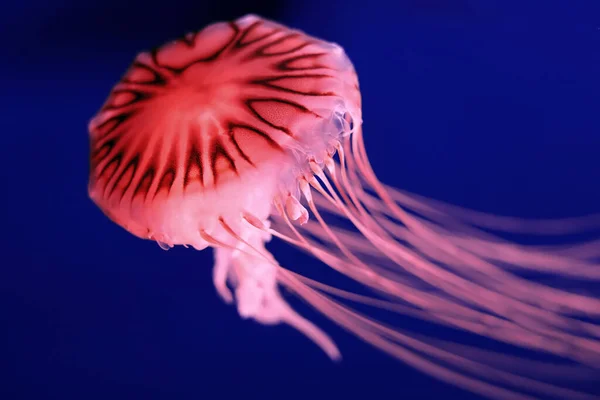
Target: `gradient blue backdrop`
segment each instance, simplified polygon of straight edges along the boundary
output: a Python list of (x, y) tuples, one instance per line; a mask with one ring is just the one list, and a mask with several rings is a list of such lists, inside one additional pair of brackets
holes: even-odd
[[(299, 398), (305, 394), (313, 398), (478, 398), (414, 371), (374, 350), (301, 305), (301, 311), (327, 330), (337, 341), (346, 359), (336, 366), (302, 336), (287, 327), (265, 327), (238, 319), (235, 309), (222, 304), (211, 285), (211, 253), (177, 248), (165, 253), (155, 243), (138, 240), (109, 221), (87, 198), (88, 148), (87, 123), (137, 52), (219, 19), (229, 19), (253, 11), (343, 45), (358, 69), (364, 100), (365, 135), (372, 164), (383, 181), (426, 195), (486, 211), (523, 216), (557, 217), (600, 211), (600, 1), (507, 1), (473, 0), (267, 1), (247, 2), (171, 0), (160, 3), (151, 1), (8, 1), (0, 15), (2, 89), (0, 167), (2, 231), (0, 266), (0, 394), (0, 399), (135, 399)], [(324, 266), (275, 241), (270, 247), (282, 263), (318, 270)]]

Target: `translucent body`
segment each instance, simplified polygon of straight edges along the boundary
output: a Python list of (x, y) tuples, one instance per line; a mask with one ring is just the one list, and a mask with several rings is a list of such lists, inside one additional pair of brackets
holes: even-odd
[[(539, 365), (525, 359), (507, 358), (391, 328), (353, 310), (345, 301), (358, 302), (578, 362), (582, 368), (555, 368), (565, 375), (597, 376), (600, 363), (600, 300), (594, 296), (543, 285), (520, 275), (528, 271), (594, 281), (600, 280), (598, 241), (565, 248), (528, 248), (502, 240), (481, 229), (562, 233), (600, 226), (596, 217), (558, 221), (527, 222), (475, 213), (408, 194), (380, 184), (370, 167), (362, 139), (360, 93), (354, 69), (341, 48), (253, 15), (228, 23), (218, 23), (138, 57), (90, 125), (91, 143), (90, 196), (111, 219), (139, 237), (157, 240), (164, 249), (179, 244), (199, 248), (215, 247), (214, 285), (224, 301), (236, 303), (240, 315), (267, 324), (286, 322), (307, 335), (333, 358), (341, 357), (333, 341), (314, 325), (294, 312), (279, 295), (279, 285), (286, 286), (333, 320), (366, 341), (396, 357), (439, 378), (494, 398), (527, 398), (527, 391), (571, 398), (590, 397), (547, 382), (554, 375), (540, 376)], [(317, 282), (283, 269), (264, 247), (273, 235), (305, 250), (338, 271), (378, 293), (368, 298)], [(506, 365), (517, 362), (522, 371), (518, 375)]]
[(336, 119), (342, 110), (352, 110), (353, 116), (360, 119), (360, 97), (357, 80), (351, 64), (339, 46), (326, 43), (254, 16), (247, 16), (233, 23), (218, 23), (148, 53), (140, 54), (126, 74), (113, 90), (102, 110), (90, 123), (92, 146), (90, 195), (106, 213), (137, 236), (156, 239), (169, 245), (192, 244), (197, 248), (204, 248), (208, 243), (198, 238), (198, 227), (210, 231), (215, 229), (215, 215), (226, 216), (251, 208), (262, 221), (267, 218), (277, 185), (292, 191), (296, 177), (304, 168), (307, 154), (319, 160), (326, 154), (329, 140), (340, 136)]

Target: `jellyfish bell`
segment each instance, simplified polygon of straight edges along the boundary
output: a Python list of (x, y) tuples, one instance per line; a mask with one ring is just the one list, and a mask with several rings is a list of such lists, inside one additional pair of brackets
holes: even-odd
[[(526, 247), (490, 234), (489, 230), (567, 233), (599, 227), (598, 217), (532, 223), (458, 209), (381, 184), (370, 166), (362, 138), (361, 97), (355, 70), (341, 47), (251, 14), (228, 23), (220, 22), (139, 55), (111, 92), (103, 107), (90, 123), (91, 159), (89, 195), (110, 219), (138, 237), (154, 240), (164, 249), (177, 245), (214, 248), (213, 283), (224, 301), (235, 304), (241, 316), (265, 324), (288, 323), (310, 338), (335, 360), (341, 357), (336, 345), (323, 331), (294, 311), (280, 295), (279, 286), (286, 287), (347, 330), (398, 359), (450, 383), (494, 398), (515, 398), (516, 394), (529, 390), (571, 398), (590, 398), (585, 394), (561, 387), (539, 377), (539, 365), (520, 358), (507, 358), (390, 327), (350, 307), (351, 302), (378, 308), (581, 363), (577, 375), (597, 373), (600, 365), (600, 328), (594, 319), (600, 315), (600, 301), (597, 297), (537, 283), (512, 272), (535, 272), (593, 281), (600, 280), (598, 241), (568, 247)], [(335, 288), (283, 268), (264, 246), (274, 237), (290, 243), (378, 294), (367, 296)], [(516, 363), (531, 376), (516, 373), (506, 365)], [(573, 369), (560, 369), (561, 373), (574, 375)], [(347, 221), (345, 226), (333, 222), (340, 219)]]
[(90, 123), (92, 146), (92, 167), (89, 191), (92, 198), (111, 218), (137, 236), (155, 239), (170, 245), (190, 244), (197, 248), (205, 248), (209, 243), (197, 235), (200, 228), (223, 240), (223, 231), (218, 226), (217, 217), (237, 220), (242, 210), (251, 210), (258, 219), (267, 220), (275, 193), (294, 191), (295, 179), (307, 169), (306, 159), (311, 158), (320, 162), (334, 150), (332, 143), (342, 134), (343, 124), (337, 121), (347, 113), (360, 120), (360, 94), (352, 66), (340, 47), (323, 42), (254, 16), (246, 16), (232, 23), (217, 23), (149, 53), (140, 54), (124, 77), (115, 87), (101, 111)]

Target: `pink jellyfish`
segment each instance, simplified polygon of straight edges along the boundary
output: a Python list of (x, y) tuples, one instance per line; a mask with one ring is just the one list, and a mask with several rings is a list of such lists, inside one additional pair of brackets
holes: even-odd
[[(600, 281), (600, 243), (595, 241), (559, 246), (525, 246), (502, 239), (497, 232), (563, 235), (595, 229), (600, 225), (597, 216), (555, 221), (528, 221), (483, 214), (430, 200), (383, 185), (371, 169), (363, 141), (361, 98), (356, 72), (342, 48), (252, 14), (230, 22), (220, 22), (138, 56), (89, 125), (91, 141), (90, 196), (109, 218), (136, 236), (157, 241), (164, 250), (176, 245), (214, 249), (213, 281), (219, 295), (228, 303), (235, 303), (240, 316), (266, 324), (287, 323), (311, 339), (335, 360), (341, 355), (331, 338), (285, 303), (279, 288), (285, 287), (353, 334), (404, 362), (445, 381), (492, 398), (537, 398), (541, 395), (573, 399), (594, 397), (566, 386), (562, 379), (594, 380), (600, 378), (600, 299), (592, 293), (563, 289), (528, 278), (533, 273), (588, 283)], [(555, 357), (552, 363), (445, 341), (430, 333), (414, 333), (376, 320), (350, 304), (407, 316)], [(366, 286), (370, 295), (342, 290), (283, 268), (264, 246), (273, 236), (304, 250), (338, 272)]]

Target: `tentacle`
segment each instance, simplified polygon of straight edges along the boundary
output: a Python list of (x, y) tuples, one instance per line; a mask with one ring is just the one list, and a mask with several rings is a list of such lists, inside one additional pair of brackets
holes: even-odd
[(387, 327), (335, 301), (312, 286), (315, 282), (288, 271), (280, 271), (279, 278), (283, 285), (291, 289), (328, 317), (367, 342), (410, 365), (447, 382), (481, 394), (491, 398), (504, 399), (534, 399), (526, 393), (541, 393), (548, 396), (560, 398), (594, 399), (594, 396), (512, 373), (477, 361), (443, 349), (440, 343), (430, 344), (400, 330)]
[[(510, 373), (510, 368), (500, 368), (491, 363), (484, 363), (480, 354), (473, 358), (466, 357), (460, 353), (470, 354), (464, 349), (449, 351), (444, 349), (445, 346), (425, 338), (419, 339), (416, 335), (403, 332), (398, 329), (392, 329), (353, 310), (349, 307), (334, 300), (325, 293), (382, 308), (388, 308), (393, 311), (402, 313), (407, 310), (415, 316), (427, 320), (428, 314), (417, 310), (373, 298), (361, 296), (330, 287), (287, 270), (276, 264), (278, 269), (277, 278), (280, 283), (297, 294), (306, 301), (335, 322), (367, 342), (418, 369), (450, 383), (492, 398), (505, 399), (534, 399), (526, 393), (541, 393), (560, 398), (593, 399), (593, 396), (568, 389), (536, 379)], [(266, 228), (250, 216), (246, 218), (253, 226), (266, 232), (277, 234), (285, 240), (294, 240), (271, 229)], [(261, 252), (264, 260), (274, 264), (272, 257)], [(565, 375), (565, 371), (555, 367), (556, 372)], [(327, 257), (326, 253), (318, 253), (319, 257)], [(302, 245), (305, 240), (301, 239), (296, 245)], [(283, 207), (278, 207), (280, 212), (284, 211)], [(579, 375), (582, 370), (575, 370)], [(281, 218), (286, 219), (285, 212)], [(517, 358), (513, 360), (524, 361)]]
[(415, 210), (432, 219), (441, 219), (450, 218), (459, 220), (479, 227), (501, 232), (542, 235), (561, 235), (576, 234), (588, 231), (600, 231), (600, 214), (595, 214), (579, 217), (555, 219), (529, 219), (501, 216), (473, 210), (432, 199), (385, 185), (385, 189), (396, 203), (406, 208)]
[[(535, 263), (531, 263), (531, 257), (525, 254), (536, 250), (555, 257), (568, 257), (570, 262), (577, 264), (568, 268), (578, 270), (577, 260), (588, 260), (587, 266), (595, 269), (594, 274), (600, 269), (600, 239), (594, 239), (581, 243), (568, 243), (563, 245), (545, 246), (520, 246), (490, 234), (479, 228), (484, 228), (502, 232), (541, 235), (572, 235), (585, 233), (600, 234), (600, 213), (582, 217), (548, 220), (529, 220), (518, 218), (496, 216), (447, 204), (415, 195), (410, 195), (380, 183), (373, 171), (367, 158), (361, 129), (352, 138), (352, 144), (346, 141), (345, 148), (350, 150), (354, 156), (347, 161), (356, 161), (356, 169), (360, 171), (361, 175), (356, 174), (354, 184), (369, 187), (381, 198), (380, 202), (385, 207), (387, 212), (410, 225), (410, 217), (406, 210), (411, 209), (423, 215), (448, 234), (448, 241), (457, 236), (462, 239), (462, 245), (476, 251), (487, 244), (486, 254), (503, 254), (517, 266), (533, 267), (543, 271), (548, 269), (548, 258), (540, 259)], [(507, 246), (497, 248), (490, 252), (490, 245), (510, 243), (511, 251), (507, 252)], [(583, 275), (591, 272), (584, 270)], [(469, 240), (465, 240), (465, 233)]]
[[(437, 219), (404, 210), (396, 195), (393, 199), (372, 172), (356, 135), (337, 146), (339, 161), (324, 159), (325, 172), (315, 160), (309, 162), (313, 174), (300, 180), (301, 193), (314, 219), (303, 216), (301, 225), (294, 225), (286, 215), (299, 216), (279, 206), (280, 219), (275, 217), (272, 234), (305, 250), (339, 272), (372, 288), (383, 297), (358, 295), (302, 278), (289, 285), (302, 288), (299, 294), (331, 318), (365, 340), (391, 354), (443, 379), (449, 379), (447, 372), (417, 360), (404, 350), (408, 347), (440, 362), (467, 369), (469, 374), (477, 374), (476, 368), (486, 380), (498, 379), (502, 384), (562, 397), (574, 398), (585, 395), (565, 391), (561, 392), (538, 379), (512, 375), (497, 375), (499, 369), (507, 373), (506, 359), (493, 353), (429, 338), (418, 339), (418, 334), (404, 335), (400, 330), (387, 328), (324, 296), (326, 292), (338, 297), (488, 337), (498, 341), (572, 360), (585, 366), (574, 368), (564, 364), (554, 370), (566, 374), (597, 374), (600, 367), (600, 299), (594, 294), (577, 293), (531, 280), (514, 271), (536, 271), (558, 277), (583, 279), (587, 282), (600, 280), (598, 265), (591, 257), (570, 255), (573, 249), (530, 247), (516, 244), (487, 232), (474, 225), (432, 209), (429, 213), (442, 215)], [(473, 383), (460, 374), (458, 385), (500, 398), (514, 398), (496, 387), (478, 386), (484, 382), (476, 379)], [(540, 364), (527, 359), (515, 358), (535, 376)], [(481, 363), (495, 369), (484, 372), (472, 363)], [(587, 244), (578, 246), (593, 255)], [(307, 292), (306, 286), (318, 292)]]
[[(418, 264), (420, 268), (411, 267), (411, 272), (421, 279), (427, 280), (431, 283), (437, 285), (455, 296), (474, 302), (479, 306), (491, 308), (490, 311), (497, 312), (506, 312), (502, 304), (482, 303), (481, 300), (491, 300), (509, 302), (509, 306), (517, 308), (532, 316), (559, 321), (551, 312), (553, 306), (567, 307), (572, 305), (576, 311), (598, 313), (600, 309), (592, 307), (597, 299), (583, 297), (560, 291), (562, 304), (550, 296), (558, 293), (550, 288), (522, 280), (505, 273), (493, 265), (473, 257), (468, 254), (458, 254), (462, 262), (466, 259), (481, 270), (476, 271), (466, 270), (471, 273), (475, 272), (479, 273), (489, 271), (495, 274), (501, 274), (500, 277), (488, 274), (486, 277), (496, 278), (494, 289), (501, 289), (498, 293), (488, 289), (480, 294), (485, 294), (484, 298), (477, 299), (477, 294), (461, 291), (467, 288), (478, 288), (483, 289), (490, 286), (490, 282), (467, 280), (457, 275), (436, 266), (421, 258), (403, 246), (399, 246), (389, 238), (382, 239), (381, 234), (377, 237), (356, 220), (356, 216), (349, 215), (345, 211), (346, 215), (368, 239), (373, 241), (375, 246), (393, 260), (406, 267), (405, 259), (398, 259), (394, 253), (398, 253), (404, 257), (409, 257), (411, 261)], [(536, 296), (546, 296), (548, 303), (527, 297), (532, 295), (524, 287), (519, 291), (518, 285), (528, 285), (536, 290)], [(535, 308), (540, 306), (550, 307), (548, 313)], [(578, 304), (582, 300), (589, 302), (586, 308), (578, 309), (586, 303)], [(426, 238), (423, 233), (419, 231), (419, 237)], [(457, 256), (456, 252), (452, 253), (445, 250), (451, 255)], [(505, 282), (510, 279), (510, 288)], [(523, 303), (524, 300), (531, 304)]]

